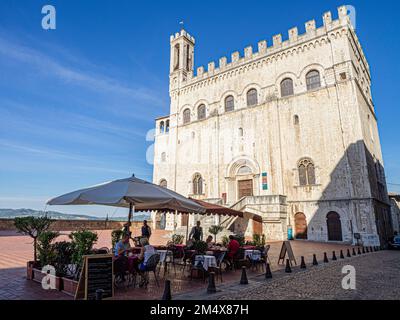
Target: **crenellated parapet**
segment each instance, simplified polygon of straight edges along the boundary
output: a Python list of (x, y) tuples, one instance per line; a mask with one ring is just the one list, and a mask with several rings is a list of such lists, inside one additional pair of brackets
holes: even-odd
[[(347, 6), (342, 6), (338, 8), (338, 18), (334, 20), (330, 11), (323, 14), (323, 26), (317, 27), (315, 20), (310, 20), (305, 23), (305, 33), (299, 34), (298, 28), (294, 27), (288, 30), (288, 39), (284, 41), (281, 34), (274, 35), (272, 38), (272, 46), (265, 40), (259, 41), (257, 51), (254, 51), (252, 46), (249, 46), (244, 49), (242, 54), (238, 51), (233, 52), (230, 56), (230, 60), (226, 57), (219, 58), (218, 65), (213, 61), (207, 64), (207, 68), (199, 66), (196, 74), (190, 73), (184, 83), (182, 83), (181, 89), (191, 85), (200, 81), (205, 81), (209, 82), (211, 77), (220, 76), (225, 73), (239, 68), (244, 67), (248, 64), (256, 63), (264, 59), (273, 59), (273, 55), (279, 55), (281, 58), (286, 56), (285, 52), (291, 49), (298, 53), (306, 50), (308, 45), (314, 46), (329, 42), (331, 37), (335, 38), (343, 34), (343, 27), (348, 27), (347, 29), (352, 30), (351, 22), (347, 12)], [(354, 43), (362, 53), (361, 47), (356, 37)], [(171, 36), (171, 40), (176, 38), (177, 35)], [(362, 58), (367, 66), (365, 57)]]

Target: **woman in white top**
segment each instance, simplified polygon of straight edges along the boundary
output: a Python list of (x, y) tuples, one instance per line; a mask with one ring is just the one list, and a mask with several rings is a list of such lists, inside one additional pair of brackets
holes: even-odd
[(141, 246), (142, 246), (139, 258), (142, 262), (139, 266), (139, 268), (141, 271), (145, 271), (147, 263), (150, 257), (156, 253), (156, 251), (154, 247), (149, 244), (149, 240), (146, 238), (141, 238), (140, 241)]

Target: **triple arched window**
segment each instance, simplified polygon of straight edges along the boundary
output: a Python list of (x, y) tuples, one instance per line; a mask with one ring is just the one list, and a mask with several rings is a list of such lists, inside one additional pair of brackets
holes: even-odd
[(305, 158), (301, 160), (300, 160), (298, 164), (299, 181), (299, 185), (302, 186), (310, 185), (314, 185), (316, 184), (315, 173), (315, 168), (314, 164), (311, 159)]
[(193, 186), (193, 194), (195, 195), (199, 195), (203, 194), (203, 179), (201, 175), (202, 174), (196, 173), (193, 178), (192, 182)]
[(250, 89), (247, 93), (247, 106), (254, 106), (258, 104), (257, 90), (253, 88), (254, 89)]
[(230, 95), (225, 98), (225, 112), (233, 111), (234, 109), (234, 97), (231, 95)]
[(312, 70), (306, 74), (306, 80), (307, 90), (311, 90), (316, 89), (321, 87), (320, 74), (317, 70)]
[(191, 119), (191, 112), (189, 108), (188, 108), (184, 110), (183, 113), (183, 123), (185, 124), (190, 123)]
[(282, 97), (285, 97), (290, 96), (294, 94), (293, 81), (291, 78), (286, 78), (282, 80), (280, 84), (281, 94)]

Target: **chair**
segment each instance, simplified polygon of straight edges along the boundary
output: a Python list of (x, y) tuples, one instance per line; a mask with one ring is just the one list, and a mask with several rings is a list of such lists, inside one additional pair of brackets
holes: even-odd
[(220, 275), (221, 282), (223, 282), (222, 275), (222, 264), (225, 259), (226, 254), (225, 250), (224, 252), (221, 252), (219, 256), (218, 256), (216, 260), (217, 260), (217, 266), (215, 267), (209, 267), (209, 270), (211, 270), (211, 272), (215, 272), (216, 275)]
[[(128, 259), (124, 256), (120, 256), (113, 260), (114, 266), (114, 273), (115, 277), (114, 278), (114, 283), (116, 287), (124, 286), (128, 287), (130, 282), (131, 276), (130, 278), (130, 273), (128, 270)], [(128, 278), (128, 284), (125, 283)]]
[[(193, 277), (193, 271), (201, 272), (203, 281), (205, 280), (205, 270), (203, 266), (204, 260), (204, 256), (200, 255), (194, 255), (191, 257), (190, 272), (190, 278), (192, 281)], [(196, 257), (200, 257), (197, 260), (196, 262)]]
[(146, 264), (146, 267), (144, 271), (140, 271), (140, 276), (141, 274), (142, 278), (141, 284), (145, 286), (146, 289), (149, 282), (149, 272), (153, 272), (156, 283), (159, 288), (159, 284), (156, 272), (160, 259), (160, 255), (156, 253), (152, 255), (151, 255), (148, 260)]
[[(263, 271), (265, 270), (265, 258), (263, 258), (264, 252), (264, 250), (256, 249), (254, 250), (252, 250), (252, 255), (247, 257), (249, 260), (251, 264), (251, 268), (254, 269), (258, 270), (260, 264)], [(261, 253), (261, 255), (259, 259), (254, 259), (253, 254), (255, 253)]]
[(95, 250), (95, 254), (110, 254), (110, 249), (106, 247), (101, 247), (103, 248), (98, 248), (100, 249)]
[(238, 250), (233, 258), (233, 266), (235, 270), (237, 269), (241, 269), (241, 268), (244, 264), (247, 268), (249, 265), (249, 260), (244, 256), (245, 254), (245, 249), (241, 248), (238, 249), (240, 250)]

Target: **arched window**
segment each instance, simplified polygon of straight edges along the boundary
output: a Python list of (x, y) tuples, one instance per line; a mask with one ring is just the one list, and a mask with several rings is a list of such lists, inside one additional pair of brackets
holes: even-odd
[(281, 96), (283, 97), (290, 96), (294, 94), (293, 84), (293, 80), (289, 78), (285, 78), (281, 83), (280, 85), (281, 91)]
[(243, 135), (243, 128), (239, 128), (239, 136), (242, 137)]
[(189, 110), (188, 108), (184, 110), (183, 113), (183, 123), (185, 124), (190, 123), (191, 119), (190, 119), (191, 117), (190, 112), (190, 108)]
[(299, 117), (300, 116), (296, 115), (294, 117), (294, 125), (299, 125)]
[(160, 133), (164, 133), (164, 121), (162, 121), (160, 122), (159, 131)]
[(303, 159), (299, 162), (298, 166), (299, 178), (299, 182), (300, 186), (310, 185), (314, 185), (316, 183), (315, 180), (315, 168), (313, 162), (309, 159)]
[(248, 175), (252, 173), (252, 170), (247, 166), (243, 166), (239, 168), (237, 172), (237, 175)]
[(166, 153), (164, 152), (162, 152), (161, 157), (161, 162), (165, 162), (166, 160)]
[(166, 121), (165, 132), (168, 133), (169, 132), (170, 124), (169, 120)]
[(247, 93), (247, 106), (254, 106), (258, 104), (257, 90), (253, 88), (254, 89), (250, 89)]
[(225, 110), (226, 112), (233, 111), (234, 109), (234, 97), (232, 95), (225, 97)]
[(162, 179), (159, 184), (161, 187), (167, 188), (167, 180), (166, 179)]
[(204, 194), (203, 193), (203, 181), (202, 176), (198, 173), (197, 172), (194, 176), (192, 183), (193, 183), (193, 194), (198, 195)]
[(200, 104), (202, 105), (198, 106), (198, 120), (201, 120), (206, 118), (206, 106), (204, 104)]
[(313, 70), (307, 73), (306, 78), (307, 90), (312, 90), (320, 87), (321, 86), (320, 79), (320, 75), (318, 71), (317, 70)]

